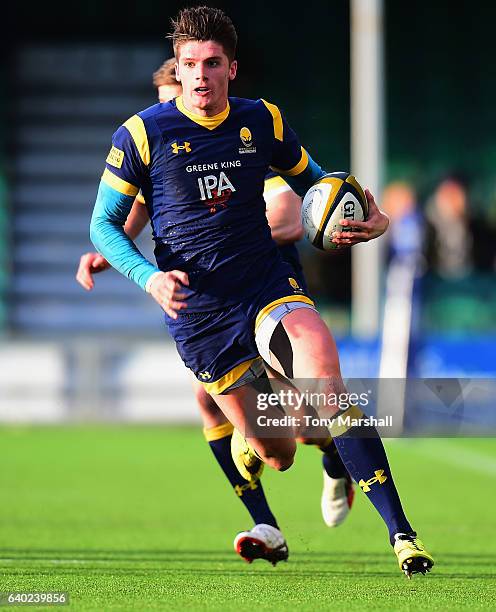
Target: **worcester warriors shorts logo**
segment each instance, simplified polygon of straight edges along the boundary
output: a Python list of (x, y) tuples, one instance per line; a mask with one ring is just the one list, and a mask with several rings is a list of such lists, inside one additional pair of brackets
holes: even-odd
[(302, 292), (302, 288), (300, 287), (298, 283), (295, 279), (290, 277), (291, 278), (288, 278), (289, 283), (293, 290), (296, 291)]
[(252, 153), (256, 153), (257, 148), (253, 146), (253, 140), (252, 135), (250, 129), (246, 127), (242, 127), (240, 131), (240, 138), (244, 146), (239, 148), (239, 153), (241, 154)]

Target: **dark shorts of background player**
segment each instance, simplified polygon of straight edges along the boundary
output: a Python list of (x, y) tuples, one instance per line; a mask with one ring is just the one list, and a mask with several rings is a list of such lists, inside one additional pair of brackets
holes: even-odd
[(248, 370), (254, 359), (260, 359), (255, 340), (255, 321), (261, 310), (275, 301), (287, 299), (294, 301), (301, 297), (303, 301), (310, 301), (305, 291), (306, 285), (301, 267), (297, 261), (292, 266), (292, 277), (287, 276), (287, 266), (276, 272), (265, 286), (248, 301), (240, 302), (214, 311), (195, 313), (180, 312), (177, 319), (166, 317), (168, 329), (175, 342), (178, 352), (186, 367), (192, 370), (196, 377), (205, 387), (209, 393), (221, 393), (226, 390)]

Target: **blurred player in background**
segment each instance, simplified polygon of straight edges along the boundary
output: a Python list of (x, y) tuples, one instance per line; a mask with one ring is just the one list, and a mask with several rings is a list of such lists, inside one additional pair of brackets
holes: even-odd
[[(300, 145), (297, 136), (273, 103), (228, 97), (228, 83), (236, 77), (237, 65), (235, 58), (237, 35), (231, 20), (220, 10), (206, 6), (180, 10), (172, 36), (176, 61), (176, 73), (182, 84), (183, 95), (166, 104), (156, 105), (130, 118), (115, 132), (97, 197), (90, 227), (91, 240), (111, 264), (149, 293), (168, 315), (166, 322), (180, 355), (235, 427), (249, 439), (233, 449), (233, 458), (241, 473), (253, 472), (261, 461), (282, 472), (292, 465), (296, 448), (292, 427), (279, 426), (278, 434), (254, 429), (260, 395), (255, 385), (263, 380), (265, 370), (305, 395), (310, 384), (329, 400), (312, 406), (325, 419), (344, 464), (385, 522), (400, 569), (409, 577), (415, 573), (426, 573), (434, 563), (406, 517), (396, 489), (387, 457), (377, 430), (356, 404), (331, 399), (348, 396), (341, 375), (335, 342), (311, 300), (293, 276), (292, 266), (283, 261), (271, 236), (262, 195), (267, 165), (284, 174), (294, 191), (301, 195), (326, 174)], [(154, 232), (157, 267), (146, 260), (122, 229), (139, 189), (143, 190)], [(280, 406), (265, 414), (281, 415)], [(373, 203), (373, 196), (367, 191), (367, 201)], [(180, 284), (181, 293), (172, 299)]]
[[(277, 556), (272, 557), (273, 541), (279, 546), (282, 537), (276, 520), (268, 504), (259, 478), (244, 479), (236, 467), (231, 456), (231, 439), (234, 428), (217, 405), (212, 397), (197, 380), (193, 379), (194, 392), (203, 422), (205, 436), (215, 457), (235, 491), (250, 513), (255, 523), (254, 529), (237, 535), (236, 542), (238, 552), (243, 551), (248, 555), (259, 554), (265, 558), (278, 560)], [(307, 289), (297, 249), (294, 243), (300, 239), (303, 233), (300, 214), (301, 198), (295, 194), (284, 180), (273, 172), (268, 172), (265, 183), (264, 196), (267, 206), (266, 213), (274, 240), (278, 245), (282, 258), (291, 265), (300, 285)], [(340, 458), (331, 438), (323, 428), (321, 439), (299, 437), (300, 443), (316, 445), (322, 452), (324, 483), (321, 501), (322, 518), (328, 526), (333, 527), (343, 523), (353, 502), (354, 492), (351, 479)], [(175, 76), (175, 58), (166, 61), (153, 75), (153, 83), (157, 89), (159, 101), (163, 103), (182, 94), (182, 89)], [(81, 256), (76, 279), (85, 289), (90, 290), (94, 287), (93, 274), (109, 269), (110, 265), (103, 256), (94, 251)], [(139, 193), (124, 226), (125, 233), (134, 240), (150, 221), (143, 197)], [(379, 235), (387, 224), (385, 216), (376, 208), (371, 215), (371, 219), (363, 226), (367, 232)], [(278, 549), (278, 555), (287, 555), (287, 547), (284, 540), (284, 549)], [(249, 538), (252, 543), (251, 547), (242, 544)], [(261, 542), (259, 547), (252, 545), (257, 541)]]

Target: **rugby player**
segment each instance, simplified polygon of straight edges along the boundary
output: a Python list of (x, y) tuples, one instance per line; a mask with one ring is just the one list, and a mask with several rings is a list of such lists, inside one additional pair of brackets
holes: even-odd
[[(90, 236), (97, 249), (112, 265), (149, 293), (165, 311), (167, 327), (186, 366), (191, 369), (238, 432), (245, 434), (244, 448), (233, 456), (241, 470), (252, 470), (257, 461), (281, 471), (290, 468), (296, 447), (290, 427), (268, 434), (255, 426), (258, 394), (256, 385), (266, 369), (305, 395), (310, 383), (328, 399), (346, 396), (334, 338), (272, 240), (262, 195), (267, 165), (284, 176), (294, 191), (302, 196), (325, 173), (303, 148), (277, 106), (266, 101), (228, 98), (228, 82), (236, 77), (236, 32), (230, 19), (220, 10), (206, 6), (182, 9), (174, 23), (173, 39), (177, 77), (182, 83), (183, 95), (166, 104), (156, 105), (133, 116), (115, 132), (100, 185), (90, 228)], [(311, 403), (316, 412), (329, 421), (329, 431), (344, 464), (384, 520), (400, 569), (408, 575), (427, 572), (434, 563), (404, 514), (380, 436), (358, 407), (350, 402), (343, 410), (335, 400), (322, 405)], [(145, 198), (156, 243), (157, 267), (145, 259), (122, 228), (140, 188)], [(367, 189), (366, 197), (371, 204), (374, 198)]]
[[(235, 491), (250, 513), (255, 523), (255, 527), (238, 535), (235, 540), (237, 553), (243, 552), (246, 559), (253, 559), (253, 555), (271, 560), (273, 553), (272, 541), (280, 542), (282, 534), (265, 498), (260, 478), (245, 479), (236, 468), (231, 455), (232, 426), (211, 397), (197, 380), (193, 379), (194, 392), (203, 422), (205, 436), (218, 462)], [(283, 259), (292, 265), (294, 273), (301, 285), (306, 287), (305, 281), (295, 242), (301, 238), (303, 233), (300, 216), (301, 200), (281, 177), (269, 172), (265, 180), (264, 197), (267, 207), (266, 212), (273, 238), (278, 245)], [(322, 438), (299, 436), (297, 440), (304, 444), (315, 444), (322, 452), (324, 483), (321, 499), (321, 509), (325, 523), (331, 527), (341, 524), (347, 516), (353, 502), (354, 492), (351, 479), (344, 466), (328, 433), (323, 427)], [(159, 101), (164, 103), (180, 95), (182, 90), (175, 77), (175, 58), (166, 61), (153, 75), (153, 83), (157, 89)], [(94, 288), (93, 274), (109, 269), (110, 265), (100, 253), (90, 252), (81, 256), (76, 276), (77, 281), (88, 291)], [(123, 229), (130, 238), (135, 239), (149, 222), (148, 214), (143, 197), (138, 194)], [(387, 225), (387, 217), (376, 208), (366, 226), (369, 231), (381, 234)], [(276, 559), (287, 553), (287, 544), (283, 550), (279, 549)]]

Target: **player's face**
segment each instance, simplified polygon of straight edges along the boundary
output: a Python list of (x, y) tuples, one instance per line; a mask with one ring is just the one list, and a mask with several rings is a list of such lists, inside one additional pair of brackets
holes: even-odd
[(236, 77), (237, 61), (230, 62), (221, 45), (213, 41), (188, 41), (179, 46), (176, 68), (176, 72), (183, 89), (183, 101), (186, 108), (192, 112), (204, 116), (213, 116), (225, 110), (227, 103), (229, 81)]
[(178, 83), (177, 85), (162, 85), (158, 86), (157, 91), (159, 102), (163, 103), (167, 102), (172, 99), (181, 95), (182, 89), (181, 91), (181, 87)]

